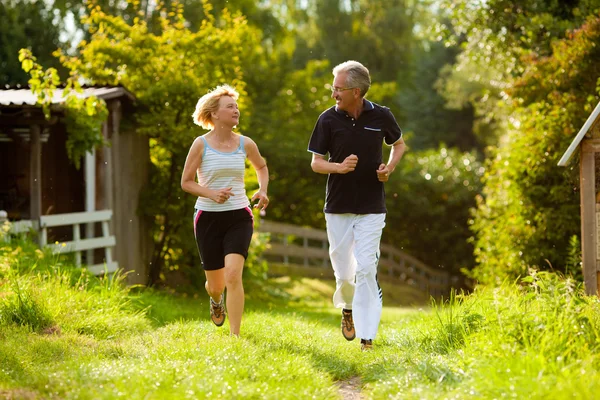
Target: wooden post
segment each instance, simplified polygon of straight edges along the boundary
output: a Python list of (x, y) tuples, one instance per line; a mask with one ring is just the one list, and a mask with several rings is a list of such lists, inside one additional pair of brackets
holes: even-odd
[(41, 139), (41, 129), (40, 125), (31, 125), (30, 132), (30, 219), (38, 224), (41, 215), (42, 203), (41, 167), (41, 158), (42, 154)]
[(598, 293), (600, 296), (600, 203), (596, 203), (596, 265), (597, 287)]
[[(283, 237), (283, 243), (286, 247), (288, 244), (288, 238), (287, 234), (284, 234)], [(288, 263), (289, 265), (289, 259), (287, 254), (286, 253), (283, 257), (283, 263), (287, 265)]]
[[(309, 266), (309, 259), (305, 251), (304, 260), (304, 266), (307, 267)], [(303, 247), (304, 249), (308, 249), (308, 239), (309, 238), (305, 237), (303, 239)]]
[[(85, 211), (90, 212), (95, 211), (96, 207), (95, 200), (96, 202), (96, 152), (94, 148), (93, 150), (87, 152), (85, 156), (85, 185), (86, 189), (85, 198)], [(90, 238), (94, 237), (94, 223), (88, 223), (86, 226), (86, 238)], [(86, 253), (86, 262), (89, 266), (94, 264), (94, 251), (89, 249)]]
[[(104, 163), (101, 170), (102, 172), (103, 200), (102, 209), (113, 209), (113, 164), (111, 147), (108, 145), (103, 147), (102, 154), (102, 162)], [(105, 121), (102, 128), (104, 140), (108, 143), (110, 142), (109, 127), (108, 123)]]
[[(77, 244), (81, 240), (80, 233), (80, 226), (78, 223), (74, 223), (76, 224), (73, 224), (73, 242)], [(75, 264), (77, 267), (81, 267), (81, 251), (75, 251)], [(88, 265), (92, 264), (89, 259), (87, 261)], [(85, 239), (90, 239), (89, 237)]]
[(598, 283), (596, 255), (596, 242), (597, 238), (596, 234), (595, 195), (595, 160), (594, 147), (588, 144), (586, 139), (584, 139), (581, 146), (580, 181), (581, 193), (580, 191), (581, 217), (582, 264), (586, 294), (591, 295), (598, 295)]
[(113, 219), (110, 223), (111, 230), (115, 236), (117, 243), (113, 250), (113, 257), (123, 266), (129, 265), (128, 248), (124, 245), (128, 240), (124, 223), (123, 201), (121, 199), (121, 193), (115, 188), (120, 188), (123, 183), (123, 178), (119, 173), (121, 170), (121, 145), (122, 139), (120, 134), (121, 108), (121, 102), (117, 100), (109, 103), (109, 113), (108, 126), (110, 133), (110, 143), (111, 141), (110, 153), (107, 153), (108, 161), (111, 169), (107, 169), (107, 186), (111, 186), (106, 193), (109, 198), (108, 203), (113, 211)]
[[(105, 246), (105, 258), (104, 262), (108, 265), (112, 264), (112, 253), (111, 248), (107, 246), (106, 248)], [(103, 221), (102, 224), (102, 236), (107, 239), (110, 235), (109, 228), (109, 221)]]

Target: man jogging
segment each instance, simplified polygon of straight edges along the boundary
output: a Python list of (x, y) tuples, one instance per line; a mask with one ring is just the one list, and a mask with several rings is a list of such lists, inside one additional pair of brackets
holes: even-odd
[[(364, 98), (371, 84), (368, 68), (355, 61), (347, 61), (333, 68), (332, 97), (337, 104), (323, 112), (318, 119), (309, 142), (308, 151), (313, 153), (311, 165), (314, 172), (328, 175), (324, 210), (330, 247), (329, 252), (336, 279), (336, 290), (333, 297), (334, 306), (342, 309), (342, 332), (347, 341), (359, 336), (362, 350), (370, 350), (378, 329), (382, 308), (382, 293), (377, 280), (377, 269), (380, 253), (379, 247), (386, 214), (384, 185), (402, 157), (406, 149), (401, 130), (389, 108), (378, 105)], [(392, 148), (387, 165), (383, 161), (383, 141)]]

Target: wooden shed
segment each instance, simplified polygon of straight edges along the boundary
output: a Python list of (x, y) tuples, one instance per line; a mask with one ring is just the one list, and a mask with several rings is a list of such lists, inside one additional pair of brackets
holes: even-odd
[(580, 189), (581, 221), (582, 263), (586, 294), (591, 295), (598, 295), (600, 291), (600, 192), (600, 104), (599, 102), (559, 161), (558, 166), (567, 166), (577, 150), (580, 155)]
[[(93, 95), (106, 101), (109, 111), (109, 115), (103, 125), (103, 136), (110, 145), (87, 153), (78, 170), (68, 158), (66, 150), (67, 131), (64, 120), (62, 89), (55, 90), (50, 120), (45, 119), (41, 108), (36, 103), (36, 98), (29, 89), (16, 87), (0, 90), (0, 210), (5, 210), (10, 221), (28, 220), (47, 237), (48, 243), (79, 240), (79, 225), (72, 221), (80, 221), (81, 217), (65, 217), (64, 221), (71, 221), (74, 228), (56, 227), (46, 232), (40, 224), (42, 217), (67, 215), (74, 213), (89, 213), (91, 220), (99, 223), (108, 216), (107, 226), (114, 235), (115, 242), (113, 258), (120, 268), (134, 271), (129, 278), (131, 283), (146, 283), (153, 239), (148, 235), (150, 224), (137, 214), (140, 191), (148, 181), (149, 165), (149, 143), (147, 138), (137, 134), (133, 128), (124, 129), (134, 112), (134, 96), (123, 87), (86, 87), (81, 95), (85, 97)], [(92, 222), (83, 224), (85, 229), (81, 238), (90, 238), (101, 228)], [(91, 266), (92, 258), (99, 257), (88, 250), (85, 263)], [(45, 219), (57, 224), (61, 218)]]

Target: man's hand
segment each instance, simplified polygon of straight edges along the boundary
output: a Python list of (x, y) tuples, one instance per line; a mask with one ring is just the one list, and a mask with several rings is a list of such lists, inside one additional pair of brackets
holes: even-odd
[(387, 182), (392, 171), (390, 171), (387, 165), (383, 163), (379, 165), (379, 169), (376, 171), (377, 173), (378, 180), (381, 182)]
[(358, 161), (358, 157), (356, 155), (352, 154), (345, 158), (343, 162), (338, 164), (338, 168), (337, 173), (341, 174), (345, 174), (354, 171), (356, 167)]
[(234, 195), (232, 192), (232, 188), (230, 187), (228, 188), (214, 190), (210, 198), (214, 201), (219, 204), (223, 204), (226, 201), (232, 196)]

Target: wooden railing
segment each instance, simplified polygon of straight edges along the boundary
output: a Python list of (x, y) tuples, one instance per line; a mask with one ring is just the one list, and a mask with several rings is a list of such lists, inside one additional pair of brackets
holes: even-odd
[[(295, 275), (325, 278), (334, 278), (329, 258), (327, 231), (264, 220), (258, 225), (258, 231), (270, 233), (270, 243), (264, 253), (264, 257), (269, 263), (269, 270), (271, 274), (280, 275)], [(390, 245), (382, 244), (380, 248), (381, 252), (378, 270), (378, 280), (404, 284), (424, 294), (438, 297), (447, 295), (450, 290), (450, 277), (448, 272), (432, 268), (417, 259)]]
[[(41, 247), (49, 247), (54, 254), (74, 253), (76, 266), (80, 267), (82, 263), (81, 252), (88, 251), (87, 269), (95, 275), (114, 272), (119, 268), (118, 263), (112, 259), (112, 249), (116, 244), (115, 236), (109, 234), (109, 224), (112, 217), (112, 210), (97, 211), (40, 216), (39, 223), (25, 220), (12, 222), (10, 232), (14, 234), (24, 233), (39, 226), (39, 242)], [(72, 240), (58, 243), (48, 243), (48, 230), (59, 226), (72, 226)], [(99, 222), (102, 226), (102, 236), (98, 237), (81, 238), (81, 225), (93, 224)], [(93, 264), (93, 251), (97, 249), (104, 249), (104, 259), (102, 263)]]

